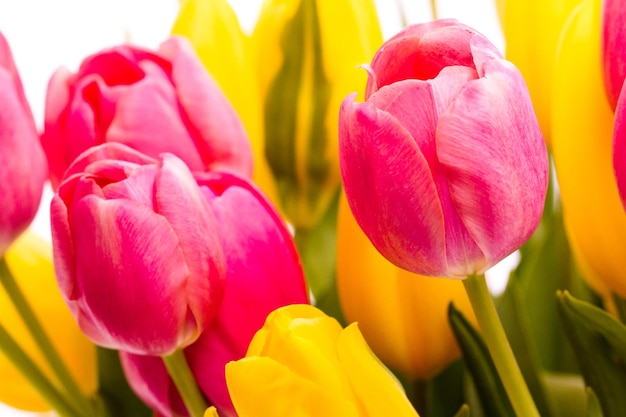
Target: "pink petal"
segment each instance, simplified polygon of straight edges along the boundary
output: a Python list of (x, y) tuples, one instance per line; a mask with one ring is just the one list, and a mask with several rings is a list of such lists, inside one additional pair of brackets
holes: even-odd
[(207, 72), (188, 42), (182, 37), (173, 37), (160, 46), (159, 52), (172, 61), (172, 76), (175, 89), (191, 133), (194, 137), (204, 162), (204, 170), (227, 170), (236, 172), (249, 178), (252, 173), (252, 152), (248, 137), (241, 121), (231, 104), (214, 81)]
[(524, 81), (519, 73), (512, 65), (502, 60), (492, 60), (483, 64), (486, 76), (468, 83), (448, 110), (440, 116), (437, 132), (437, 150), (441, 163), (446, 167), (452, 202), (473, 239), (484, 253), (487, 259), (487, 265), (478, 265), (467, 273), (482, 272), (521, 246), (535, 229), (542, 213), (547, 184), (547, 153)]
[[(339, 128), (340, 146), (340, 166), (346, 193), (352, 211), (358, 223), (377, 249), (393, 263), (406, 269), (428, 275), (437, 275), (446, 272), (444, 221), (436, 187), (426, 158), (411, 135), (398, 120), (388, 113), (378, 109), (371, 103), (354, 103), (354, 96), (349, 96), (342, 103)], [(430, 108), (426, 99), (414, 106), (416, 113), (427, 114)]]
[(613, 164), (619, 193), (623, 206), (626, 207), (626, 118), (626, 94), (622, 93), (625, 91), (626, 83), (622, 87), (622, 92), (619, 97), (615, 111), (615, 116), (613, 132)]
[(118, 99), (116, 114), (108, 130), (106, 140), (118, 142), (127, 145), (152, 157), (158, 157), (161, 153), (170, 152), (181, 158), (194, 170), (203, 170), (204, 166), (193, 138), (183, 122), (177, 97), (168, 77), (160, 67), (148, 62), (144, 62), (143, 67), (146, 73), (146, 77), (129, 88), (125, 94)]
[[(189, 273), (176, 236), (165, 219), (140, 204), (127, 200), (106, 201), (90, 194), (72, 205), (69, 221), (72, 240), (76, 248), (80, 248), (81, 256), (76, 259), (76, 276), (81, 278), (76, 284), (76, 292), (82, 313), (98, 327), (99, 331), (86, 334), (101, 346), (143, 354), (163, 355), (192, 342), (198, 334), (193, 318), (189, 317), (186, 297)], [(92, 329), (82, 329), (87, 332)]]
[(626, 73), (626, 6), (622, 0), (605, 0), (603, 3), (602, 30), (602, 44), (603, 66), (604, 83), (607, 97), (612, 108), (616, 108), (618, 99)]

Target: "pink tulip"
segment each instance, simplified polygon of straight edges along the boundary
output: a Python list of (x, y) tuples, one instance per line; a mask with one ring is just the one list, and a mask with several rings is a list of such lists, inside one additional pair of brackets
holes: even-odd
[(604, 83), (607, 97), (612, 108), (616, 108), (618, 99), (626, 73), (626, 4), (621, 0), (604, 0), (603, 5), (602, 28), (602, 47), (603, 63)]
[(14, 239), (26, 229), (33, 219), (38, 209), (47, 173), (47, 166), (44, 153), (41, 147), (32, 114), (24, 93), (23, 87), (8, 44), (4, 37), (0, 32), (0, 182), (1, 186), (0, 191), (0, 256), (2, 256)]
[(547, 188), (548, 162), (546, 149), (525, 84), (518, 70), (504, 58), (488, 40), (472, 29), (453, 20), (440, 20), (427, 24), (409, 26), (384, 44), (373, 58), (365, 103), (355, 103), (353, 95), (345, 98), (340, 111), (340, 156), (342, 176), (350, 207), (358, 223), (373, 244), (385, 257), (398, 266), (419, 274), (463, 278), (470, 274), (481, 273), (521, 246), (534, 231), (541, 217)]
[(613, 164), (616, 178), (617, 186), (622, 204), (626, 210), (626, 94), (624, 94), (624, 84), (621, 94), (618, 94), (619, 98), (615, 112), (615, 116), (613, 130)]
[[(262, 327), (267, 315), (276, 308), (293, 303), (308, 303), (307, 290), (299, 258), (290, 234), (276, 211), (258, 189), (246, 180), (227, 174), (210, 173), (198, 176), (198, 182), (218, 222), (220, 237), (226, 259), (227, 271), (224, 298), (217, 316), (196, 342), (185, 349), (186, 357), (203, 393), (219, 409), (221, 417), (236, 416), (225, 384), (224, 365), (230, 361), (244, 357), (249, 343), (256, 331)], [(139, 396), (163, 416), (182, 414), (181, 403), (174, 386), (167, 376), (164, 366), (159, 359), (122, 353), (122, 362), (128, 379)]]
[(170, 154), (164, 154), (158, 161), (120, 144), (110, 143), (93, 148), (81, 155), (69, 169), (67, 178), (60, 186), (51, 203), (51, 217), (55, 270), (61, 291), (82, 331), (99, 346), (142, 354), (162, 355), (169, 354), (194, 342), (215, 317), (223, 296), (225, 267), (215, 218), (193, 176), (181, 160)]
[(49, 161), (51, 182), (55, 188), (60, 183), (67, 168), (80, 153), (93, 146), (108, 142), (120, 142), (155, 158), (163, 152), (173, 153), (184, 161), (192, 171), (230, 170), (250, 177), (252, 170), (252, 155), (250, 145), (242, 123), (229, 102), (205, 69), (186, 39), (174, 37), (162, 44), (158, 51), (153, 52), (128, 45), (124, 45), (103, 51), (85, 59), (76, 75), (61, 67), (49, 81), (46, 104), (45, 129), (41, 139)]

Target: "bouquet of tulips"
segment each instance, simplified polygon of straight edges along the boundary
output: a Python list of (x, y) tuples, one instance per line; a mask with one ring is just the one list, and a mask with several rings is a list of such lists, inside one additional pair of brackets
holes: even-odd
[[(252, 36), (245, 35), (226, 0), (183, 0), (171, 35), (155, 51), (127, 43), (86, 56), (77, 71), (59, 68), (48, 83), (43, 130), (37, 130), (8, 42), (0, 33), (0, 313), (0, 402), (26, 411), (53, 411), (63, 417), (370, 417), (379, 416), (464, 417), (617, 417), (626, 414), (626, 211), (626, 101), (621, 94), (626, 71), (626, 6), (616, 0), (527, 1), (499, 0), (497, 4), (506, 41), (506, 57), (480, 32), (455, 19), (423, 19), (383, 41), (373, 0), (265, 0)], [(29, 229), (48, 181), (54, 193), (50, 206), (51, 244)], [(484, 274), (513, 253), (520, 259), (501, 294), (492, 293)]]

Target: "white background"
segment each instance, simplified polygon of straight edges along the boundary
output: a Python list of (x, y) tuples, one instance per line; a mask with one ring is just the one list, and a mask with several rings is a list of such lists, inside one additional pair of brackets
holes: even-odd
[[(154, 48), (167, 37), (178, 10), (178, 0), (0, 0), (0, 30), (6, 37), (10, 45), (38, 126), (42, 126), (46, 85), (53, 71), (60, 66), (65, 66), (75, 71), (83, 58), (104, 48), (129, 41), (142, 46)], [(438, 2), (439, 17), (454, 17), (480, 31), (503, 51), (504, 44), (497, 20), (493, 0), (444, 0)], [(409, 23), (431, 20), (430, 0), (414, 0), (410, 1), (378, 0), (377, 5), (385, 39), (396, 33), (401, 27), (399, 5), (404, 11)], [(252, 31), (262, 0), (231, 0), (232, 4), (238, 14), (243, 28), (248, 32)], [(49, 236), (48, 207), (51, 194), (49, 188), (44, 195), (40, 212), (35, 222), (38, 232), (44, 236)], [(0, 417), (17, 417), (34, 416), (29, 413), (14, 411), (0, 404)]]

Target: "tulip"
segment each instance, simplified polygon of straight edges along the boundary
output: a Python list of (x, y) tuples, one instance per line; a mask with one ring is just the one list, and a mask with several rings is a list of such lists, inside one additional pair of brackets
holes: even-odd
[(337, 234), (337, 282), (339, 298), (344, 315), (349, 322), (357, 322), (365, 339), (376, 355), (388, 366), (410, 380), (427, 380), (433, 378), (460, 356), (460, 351), (448, 321), (448, 307), (450, 302), (475, 324), (476, 320), (462, 283), (457, 280), (438, 279), (417, 275), (397, 267), (388, 261), (377, 251), (358, 226), (349, 209), (344, 195), (340, 201)]
[(61, 291), (81, 329), (93, 341), (100, 346), (141, 354), (166, 355), (193, 343), (216, 315), (223, 294), (224, 260), (218, 236), (216, 220), (189, 170), (181, 160), (170, 154), (163, 154), (158, 161), (120, 144), (110, 143), (93, 148), (81, 155), (68, 170), (68, 177), (61, 185), (51, 204), (51, 220), (55, 267)]
[(356, 70), (357, 66), (370, 61), (376, 49), (383, 42), (373, 1), (327, 0), (306, 1), (290, 0), (266, 0), (263, 4), (259, 20), (253, 34), (253, 43), (258, 54), (257, 64), (262, 98), (265, 110), (265, 152), (275, 179), (283, 211), (296, 230), (306, 230), (316, 226), (341, 187), (336, 145), (337, 115), (341, 100), (350, 92), (360, 90), (365, 80), (365, 74)]
[(417, 416), (399, 383), (370, 351), (356, 323), (342, 329), (336, 320), (309, 305), (292, 305), (275, 310), (269, 315), (262, 329), (257, 332), (251, 342), (245, 358), (226, 365), (226, 380), (231, 397), (239, 417), (326, 416)]
[[(31, 231), (27, 231), (18, 238), (5, 254), (7, 264), (30, 304), (33, 308), (70, 371), (86, 395), (93, 395), (97, 389), (96, 348), (82, 333), (75, 323), (60, 294), (55, 279), (51, 245), (39, 237)], [(39, 412), (50, 410), (50, 406), (4, 355), (0, 351), (0, 402), (21, 410)], [(26, 352), (45, 373), (48, 378), (52, 378), (53, 374), (15, 309), (5, 292), (0, 290), (0, 322)]]
[[(276, 308), (290, 304), (308, 302), (306, 286), (299, 258), (289, 231), (273, 207), (258, 189), (248, 181), (228, 174), (209, 173), (197, 175), (198, 183), (217, 221), (220, 239), (226, 260), (226, 279), (224, 297), (215, 320), (208, 326), (197, 341), (185, 349), (185, 354), (190, 367), (203, 393), (216, 406), (223, 417), (235, 415), (226, 387), (223, 370), (226, 363), (244, 357), (249, 343), (256, 331), (261, 328), (267, 315)], [(133, 355), (123, 353), (121, 357), (128, 380), (139, 396), (148, 404), (164, 416), (183, 414), (184, 410), (172, 382), (168, 378), (164, 367), (157, 358)]]
[(4, 37), (0, 32), (0, 182), (2, 186), (0, 194), (0, 256), (5, 253), (10, 244), (28, 227), (37, 212), (47, 174), (47, 166), (44, 153), (41, 147), (32, 114), (24, 93), (23, 87), (8, 44)]
[(341, 107), (339, 131), (341, 168), (347, 199), (357, 222), (374, 245), (385, 257), (398, 266), (418, 274), (459, 278), (482, 273), (522, 245), (536, 228), (541, 216), (547, 188), (548, 170), (547, 152), (524, 81), (516, 68), (504, 59), (490, 42), (472, 29), (453, 20), (439, 20), (431, 23), (409, 26), (385, 43), (373, 59), (364, 103), (356, 103), (353, 96), (347, 97)]
[(621, 297), (626, 297), (626, 283), (623, 278), (626, 262), (621, 249), (626, 243), (626, 218), (620, 199), (613, 169), (612, 140), (613, 113), (604, 93), (601, 63), (598, 58), (601, 54), (601, 0), (584, 1), (575, 11), (563, 33), (555, 68), (553, 90), (553, 138), (552, 147), (556, 171), (558, 178), (566, 231), (581, 273), (594, 290), (605, 296), (611, 291), (617, 292)]
[(540, 125), (545, 136), (549, 139), (551, 119), (550, 112), (550, 104), (553, 79), (553, 69), (559, 36), (567, 17), (580, 0), (500, 0), (498, 5), (500, 18), (506, 42), (506, 59), (516, 65), (522, 74), (527, 84)]
[(603, 1), (601, 44), (602, 49), (604, 86), (611, 108), (615, 110), (625, 76), (626, 76), (626, 6), (622, 1), (610, 0)]
[(277, 201), (274, 181), (264, 153), (264, 138), (261, 102), (249, 37), (243, 33), (235, 13), (226, 0), (187, 0), (182, 2), (180, 10), (172, 29), (172, 33), (188, 38), (203, 64), (229, 99), (244, 124), (251, 142), (254, 159), (254, 180), (273, 201)]
[(110, 142), (122, 143), (155, 158), (164, 152), (172, 153), (180, 158), (194, 171), (218, 169), (230, 170), (248, 176), (252, 173), (252, 156), (247, 136), (239, 118), (226, 98), (204, 68), (185, 39), (174, 37), (165, 42), (154, 52), (127, 45), (118, 46), (93, 55), (83, 61), (78, 72), (74, 74), (63, 68), (57, 70), (50, 80), (46, 99), (45, 128), (41, 139), (50, 167), (50, 178), (54, 189), (59, 185), (67, 168), (80, 153), (91, 147)]

